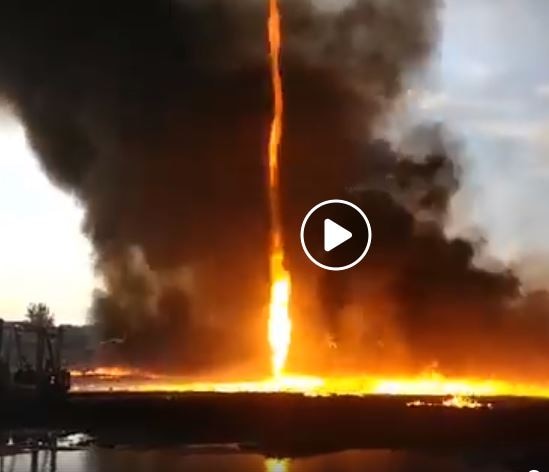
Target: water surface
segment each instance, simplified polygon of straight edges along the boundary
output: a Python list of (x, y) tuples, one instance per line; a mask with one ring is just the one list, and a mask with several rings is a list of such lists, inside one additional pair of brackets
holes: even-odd
[(113, 472), (126, 471), (145, 472), (173, 472), (177, 471), (198, 472), (350, 472), (358, 471), (379, 472), (527, 472), (536, 468), (536, 464), (528, 464), (516, 457), (503, 457), (505, 453), (496, 454), (467, 453), (469, 454), (379, 450), (343, 452), (296, 459), (268, 459), (259, 454), (245, 454), (234, 452), (230, 448), (226, 451), (193, 453), (187, 448), (179, 448), (144, 450), (116, 448), (110, 449), (92, 447), (82, 450), (70, 450), (22, 452), (17, 454), (0, 457), (0, 472), (32, 472), (45, 471), (68, 472)]

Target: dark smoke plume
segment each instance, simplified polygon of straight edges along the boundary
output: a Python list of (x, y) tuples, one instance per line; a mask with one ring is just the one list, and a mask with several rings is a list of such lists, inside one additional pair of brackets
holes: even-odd
[[(21, 0), (0, 2), (0, 92), (19, 115), (45, 171), (54, 182), (76, 196), (86, 206), (85, 232), (94, 244), (97, 269), (104, 279), (104, 290), (97, 293), (91, 313), (107, 338), (121, 338), (120, 348), (127, 361), (165, 365), (168, 359), (181, 370), (258, 358), (265, 354), (266, 306), (268, 294), (268, 209), (265, 186), (265, 152), (272, 106), (265, 30), (266, 2), (251, 0), (109, 0), (55, 1)], [(391, 109), (406, 76), (426, 60), (436, 39), (437, 0), (357, 0), (322, 10), (306, 0), (283, 1), (284, 40), (283, 65), (286, 105), (285, 132), (282, 153), (283, 213), (289, 267), (294, 278), (294, 303), (298, 338), (314, 320), (313, 312), (321, 310), (333, 326), (346, 306), (360, 306), (387, 316), (418, 364), (438, 360), (453, 368), (480, 354), (489, 356), (513, 333), (513, 349), (521, 349), (545, 306), (545, 295), (521, 299), (517, 280), (510, 274), (489, 274), (473, 267), (474, 248), (465, 241), (447, 241), (440, 229), (450, 197), (458, 184), (454, 167), (441, 150), (421, 162), (408, 161), (372, 138), (373, 125)], [(357, 270), (326, 283), (303, 257), (296, 234), (304, 214), (321, 199), (350, 196), (368, 211), (375, 229), (374, 246), (367, 262)], [(536, 349), (546, 341), (538, 332)]]
[[(183, 364), (188, 360), (210, 362), (218, 355), (228, 359), (251, 355), (264, 344), (265, 305), (268, 287), (266, 260), (268, 231), (264, 160), (271, 104), (265, 28), (266, 4), (258, 1), (186, 0), (47, 2), (27, 0), (0, 4), (0, 88), (18, 112), (44, 168), (53, 181), (75, 195), (86, 205), (85, 231), (95, 245), (97, 269), (104, 278), (105, 291), (97, 294), (92, 314), (107, 336), (122, 338), (132, 360), (153, 359), (168, 352)], [(318, 10), (306, 1), (287, 1), (283, 6), (285, 30), (284, 62), (287, 108), (283, 171), (285, 213), (290, 240), (294, 224), (307, 207), (322, 197), (340, 193), (353, 173), (359, 139), (366, 137), (375, 118), (399, 92), (403, 72), (425, 56), (430, 46), (433, 1), (420, 0), (387, 6), (362, 0), (335, 11)]]
[[(349, 346), (362, 369), (384, 372), (391, 369), (416, 372), (434, 365), (441, 367), (444, 372), (459, 375), (503, 375), (543, 379), (549, 358), (549, 295), (545, 292), (523, 293), (520, 282), (511, 270), (503, 268), (497, 272), (489, 272), (475, 266), (476, 245), (482, 245), (484, 241), (446, 240), (442, 227), (448, 204), (458, 185), (459, 168), (447, 157), (451, 150), (440, 145), (441, 128), (436, 128), (432, 134), (433, 152), (417, 162), (410, 156), (397, 155), (385, 142), (373, 141), (366, 146), (364, 164), (369, 177), (348, 196), (367, 213), (374, 230), (374, 246), (366, 261), (353, 270), (345, 273), (325, 273), (320, 275), (319, 300), (328, 324), (337, 334), (348, 320), (344, 318), (354, 311), (362, 314), (361, 332), (356, 344)], [(345, 298), (340, 297), (341, 286), (345, 287)], [(346, 339), (343, 335), (341, 342), (344, 351)]]

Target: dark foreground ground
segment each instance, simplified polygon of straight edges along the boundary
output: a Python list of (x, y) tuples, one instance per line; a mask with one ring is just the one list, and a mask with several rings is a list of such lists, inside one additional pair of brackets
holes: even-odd
[(549, 401), (526, 399), (490, 399), (494, 407), (473, 410), (436, 407), (407, 407), (410, 398), (373, 396), (360, 398), (350, 397), (311, 398), (291, 394), (114, 394), (73, 394), (66, 401), (42, 403), (19, 399), (0, 403), (0, 431), (31, 429), (75, 431), (89, 433), (101, 446), (168, 446), (172, 444), (202, 444), (235, 443), (276, 456), (297, 456), (349, 449), (462, 449), (469, 448), (504, 449), (508, 447), (546, 450), (549, 443)]

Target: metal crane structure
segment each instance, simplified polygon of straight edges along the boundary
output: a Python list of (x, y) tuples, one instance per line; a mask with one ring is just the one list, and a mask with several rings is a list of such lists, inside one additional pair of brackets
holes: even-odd
[[(62, 352), (64, 332), (62, 327), (46, 327), (27, 322), (13, 323), (6, 323), (0, 319), (0, 395), (13, 394), (21, 395), (26, 393), (39, 396), (63, 396), (70, 390), (70, 372), (62, 367)], [(23, 341), (28, 338), (34, 338), (34, 343), (26, 343), (34, 349), (33, 359), (29, 359), (23, 347)]]

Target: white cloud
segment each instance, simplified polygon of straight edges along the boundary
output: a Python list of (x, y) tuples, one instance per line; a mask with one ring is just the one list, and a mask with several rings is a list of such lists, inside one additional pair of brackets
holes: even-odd
[(549, 81), (549, 64), (541, 60), (549, 50), (549, 43), (545, 40), (547, 23), (549, 19), (549, 2), (534, 0), (447, 0), (442, 23), (442, 42), (433, 63), (430, 90), (415, 90), (406, 97), (415, 122), (442, 121), (453, 133), (463, 137), (461, 155), (457, 157), (461, 168), (461, 189), (453, 201), (446, 231), (453, 236), (474, 237), (481, 233), (489, 241), (480, 263), (494, 258), (515, 266), (523, 281), (531, 286), (542, 285), (549, 289), (549, 222), (545, 203), (549, 200)]
[(542, 84), (537, 87), (535, 91), (535, 94), (539, 97), (540, 97), (544, 99), (549, 99), (549, 83), (545, 83), (547, 84)]

